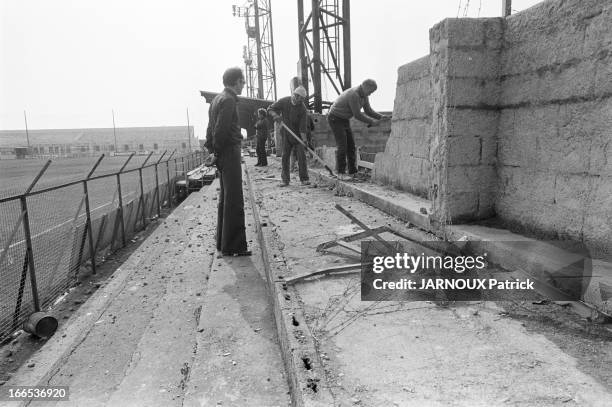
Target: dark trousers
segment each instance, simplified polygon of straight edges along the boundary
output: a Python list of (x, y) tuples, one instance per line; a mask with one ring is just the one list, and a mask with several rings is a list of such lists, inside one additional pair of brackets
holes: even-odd
[(265, 148), (267, 135), (257, 135), (257, 140), (256, 149), (258, 161), (257, 164), (261, 165), (266, 166), (268, 165), (267, 161), (266, 146)]
[(299, 177), (301, 181), (305, 181), (309, 180), (306, 158), (303, 146), (294, 140), (289, 140), (290, 135), (285, 134), (283, 142), (282, 167), (281, 176), (282, 182), (288, 184), (290, 181), (290, 163), (292, 152), (295, 149), (297, 157), (299, 172)]
[(247, 250), (246, 234), (245, 229), (245, 217), (242, 184), (241, 151), (239, 145), (225, 147), (218, 155), (217, 166), (220, 173), (220, 189), (218, 209), (217, 236), (217, 249), (225, 253), (235, 253)]
[(334, 135), (337, 147), (336, 154), (336, 172), (343, 175), (345, 172), (348, 159), (348, 173), (353, 174), (357, 172), (356, 163), (356, 152), (354, 139), (349, 120), (340, 118), (335, 116), (329, 115), (328, 118), (328, 123), (329, 123)]

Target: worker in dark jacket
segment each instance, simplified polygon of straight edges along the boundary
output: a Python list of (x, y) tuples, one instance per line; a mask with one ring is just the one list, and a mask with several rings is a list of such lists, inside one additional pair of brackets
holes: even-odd
[[(274, 121), (279, 122), (283, 122), (299, 137), (306, 142), (306, 132), (308, 117), (304, 101), (307, 95), (303, 86), (296, 87), (291, 96), (284, 97), (275, 102), (269, 107), (268, 112)], [(297, 149), (297, 153), (299, 172), (299, 177), (302, 185), (310, 185), (304, 148), (296, 139), (282, 127), (281, 132), (283, 136), (282, 171), (281, 176), (282, 180), (281, 187), (288, 186), (290, 181), (290, 161), (293, 149)]]
[(217, 236), (217, 250), (221, 251), (223, 255), (250, 255), (251, 253), (247, 248), (243, 194), (242, 188), (241, 145), (243, 138), (239, 124), (237, 104), (238, 100), (237, 96), (241, 93), (245, 83), (244, 75), (240, 68), (228, 68), (223, 75), (223, 82), (225, 89), (213, 99), (209, 111), (209, 120), (205, 145), (217, 158), (216, 164), (220, 174), (220, 191), (218, 209)]
[(339, 176), (345, 174), (348, 159), (348, 174), (353, 175), (357, 172), (356, 163), (356, 151), (354, 137), (351, 129), (349, 120), (352, 117), (371, 126), (377, 126), (382, 119), (388, 119), (389, 116), (382, 115), (376, 112), (371, 108), (368, 97), (377, 89), (377, 85), (375, 81), (371, 79), (365, 79), (361, 85), (346, 90), (341, 94), (337, 98), (330, 108), (328, 116), (328, 121), (333, 132), (337, 146), (336, 155), (336, 169)]
[(265, 109), (261, 108), (262, 109), (258, 109), (258, 119), (255, 124), (256, 136), (256, 148), (257, 156), (258, 160), (256, 166), (267, 166), (266, 142), (268, 138), (269, 134), (267, 119), (267, 113)]

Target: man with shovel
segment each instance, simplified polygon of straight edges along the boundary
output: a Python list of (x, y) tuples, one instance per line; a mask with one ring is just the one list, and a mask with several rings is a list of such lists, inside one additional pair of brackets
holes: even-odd
[[(291, 96), (281, 98), (269, 107), (268, 112), (271, 118), (276, 122), (285, 124), (292, 132), (300, 137), (302, 141), (306, 142), (306, 138), (308, 119), (307, 109), (303, 102), (307, 96), (306, 89), (302, 86), (298, 86), (294, 90)], [(310, 185), (306, 158), (303, 145), (298, 141), (282, 126), (281, 131), (283, 139), (282, 166), (281, 176), (282, 182), (279, 186), (284, 187), (288, 186), (290, 181), (290, 163), (292, 152), (295, 149), (297, 153), (297, 157), (299, 172), (299, 177), (302, 185)]]

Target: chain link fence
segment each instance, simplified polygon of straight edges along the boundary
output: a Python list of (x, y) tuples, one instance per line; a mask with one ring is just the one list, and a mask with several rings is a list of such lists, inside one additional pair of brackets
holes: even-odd
[(176, 181), (184, 179), (189, 171), (202, 164), (204, 158), (200, 151), (181, 157), (173, 157), (173, 153), (163, 161), (165, 153), (155, 161), (150, 161), (151, 155), (135, 166), (127, 166), (134, 155), (128, 157), (119, 171), (102, 170), (102, 175), (92, 176), (105, 156), (100, 157), (85, 179), (69, 176), (70, 182), (59, 185), (35, 188), (38, 181), (50, 165), (49, 160), (28, 188), (10, 196), (4, 193), (0, 200), (0, 344), (24, 323), (32, 313), (49, 307), (69, 288), (75, 284), (81, 272), (95, 272), (97, 262), (103, 261), (106, 254), (122, 247), (139, 231), (145, 228), (150, 221), (161, 215), (161, 208), (170, 208), (177, 199)]

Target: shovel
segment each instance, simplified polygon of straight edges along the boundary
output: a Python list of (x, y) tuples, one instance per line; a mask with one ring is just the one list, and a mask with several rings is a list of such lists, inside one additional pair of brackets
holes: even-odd
[(281, 122), (281, 126), (284, 127), (287, 132), (292, 136), (308, 151), (312, 154), (315, 159), (321, 163), (330, 174), (330, 176), (335, 177), (337, 177), (335, 175), (329, 166), (311, 149), (307, 146), (305, 142), (292, 131), (285, 123)]

